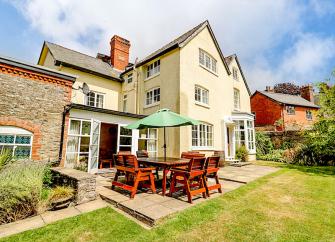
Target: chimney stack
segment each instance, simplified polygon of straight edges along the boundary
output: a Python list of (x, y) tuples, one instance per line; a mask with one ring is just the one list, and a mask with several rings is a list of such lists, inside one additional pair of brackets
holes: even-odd
[(129, 62), (129, 57), (130, 41), (127, 40), (119, 36), (115, 35), (114, 35), (111, 40), (110, 44), (111, 48), (110, 58), (111, 62), (111, 64), (115, 69), (123, 71), (125, 69)]
[(308, 85), (310, 84), (303, 86), (302, 86), (300, 90), (301, 90), (301, 97), (302, 97), (307, 100), (313, 103), (314, 103), (314, 96), (313, 89), (312, 85)]
[(274, 92), (273, 88), (270, 86), (266, 86), (266, 87), (265, 91), (268, 92)]

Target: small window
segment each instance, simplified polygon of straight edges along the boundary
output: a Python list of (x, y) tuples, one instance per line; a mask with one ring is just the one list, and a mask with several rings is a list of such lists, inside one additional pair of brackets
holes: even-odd
[(306, 110), (306, 119), (308, 120), (312, 120), (313, 118), (312, 111), (310, 110)]
[(201, 103), (208, 105), (209, 103), (209, 91), (206, 89), (199, 86), (195, 86), (195, 101)]
[(5, 152), (10, 152), (12, 156), (16, 157), (17, 158), (31, 158), (32, 140), (33, 136), (31, 132), (28, 131), (21, 128), (10, 126), (0, 126), (0, 154), (3, 154)]
[(85, 105), (86, 105), (99, 108), (103, 108), (104, 100), (104, 94), (93, 92), (91, 92), (87, 94), (85, 98)]
[(152, 106), (150, 105), (158, 104), (160, 101), (160, 88), (156, 88), (146, 92), (146, 98), (145, 102), (146, 106)]
[(201, 124), (192, 126), (192, 146), (195, 147), (213, 147), (213, 125), (205, 123), (203, 123)]
[(131, 151), (132, 145), (132, 130), (124, 128), (125, 127), (120, 126), (119, 146), (119, 151)]
[(236, 110), (240, 110), (240, 91), (238, 89), (234, 89), (234, 109)]
[(143, 129), (139, 130), (138, 149), (139, 150), (146, 150), (148, 153), (150, 158), (151, 157), (157, 157), (157, 147), (158, 149), (157, 142), (158, 137), (157, 132), (158, 134), (157, 129), (153, 128), (149, 128), (151, 129)]
[(295, 107), (293, 106), (286, 106), (286, 108), (287, 114), (291, 115), (295, 115)]
[(127, 105), (128, 95), (127, 94), (123, 96), (123, 112), (127, 112)]
[(203, 50), (199, 49), (199, 64), (205, 68), (215, 73), (217, 73), (217, 61), (213, 57)]
[(130, 74), (129, 73), (127, 77), (127, 81), (128, 85), (130, 83), (132, 83), (133, 79), (133, 74), (131, 73)]
[(147, 78), (148, 78), (159, 73), (160, 71), (160, 60), (158, 60), (156, 61), (151, 64), (147, 66)]
[(238, 81), (239, 80), (238, 77), (238, 69), (235, 67), (233, 67), (232, 72), (233, 72), (233, 76), (234, 80)]

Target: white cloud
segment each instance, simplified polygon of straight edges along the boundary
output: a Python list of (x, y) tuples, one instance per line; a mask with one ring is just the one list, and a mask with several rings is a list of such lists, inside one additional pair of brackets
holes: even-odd
[[(306, 11), (312, 11), (322, 15), (325, 11), (325, 6), (312, 0), (308, 6), (301, 4), (297, 1), (285, 0), (278, 1), (258, 0), (249, 1), (243, 0), (211, 0), (207, 1), (195, 0), (172, 0), (168, 1), (146, 0), (111, 1), (107, 0), (92, 1), (88, 0), (15, 0), (14, 4), (31, 24), (32, 29), (40, 32), (46, 39), (77, 50), (93, 55), (98, 52), (109, 53), (109, 40), (115, 33), (132, 41), (131, 56), (133, 61), (136, 57), (142, 58), (205, 19), (209, 19), (224, 54), (237, 53), (251, 87), (256, 88), (264, 88), (267, 82), (284, 81), (295, 79), (299, 82), (315, 77), (323, 71), (324, 62), (335, 56), (331, 38), (322, 38), (303, 32), (303, 21)], [(272, 64), (268, 55), (288, 38), (294, 40), (293, 45), (277, 56), (277, 64)]]

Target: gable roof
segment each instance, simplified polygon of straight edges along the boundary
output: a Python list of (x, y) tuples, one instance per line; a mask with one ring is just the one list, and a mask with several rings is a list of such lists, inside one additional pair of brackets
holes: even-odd
[(61, 65), (70, 67), (101, 76), (105, 78), (112, 79), (119, 81), (122, 81), (119, 77), (121, 72), (119, 72), (113, 69), (112, 66), (105, 62), (100, 59), (78, 52), (56, 44), (45, 41), (42, 48), (38, 63), (40, 62), (41, 56), (44, 48), (47, 47), (49, 50), (55, 61), (56, 65), (62, 64)]
[[(136, 67), (138, 67), (145, 64), (158, 57), (174, 49), (185, 46), (185, 45), (201, 32), (203, 29), (207, 27), (219, 52), (221, 58), (224, 64), (226, 70), (229, 75), (230, 71), (223, 55), (219, 45), (216, 39), (208, 21), (209, 20), (206, 20), (190, 30), (175, 39), (149, 55), (140, 61), (136, 64)], [(124, 72), (125, 73), (132, 69), (132, 67)]]
[(227, 57), (225, 57), (226, 62), (228, 65), (229, 66), (232, 62), (235, 59), (241, 74), (241, 75), (246, 87), (250, 97), (251, 93), (251, 92), (245, 77), (239, 62), (238, 58), (236, 54), (233, 54)]
[(317, 105), (305, 99), (298, 95), (292, 95), (280, 93), (275, 93), (264, 91), (257, 91), (251, 96), (254, 96), (257, 92), (262, 94), (267, 97), (275, 101), (280, 103), (285, 104), (296, 106), (310, 107), (315, 108), (320, 108)]

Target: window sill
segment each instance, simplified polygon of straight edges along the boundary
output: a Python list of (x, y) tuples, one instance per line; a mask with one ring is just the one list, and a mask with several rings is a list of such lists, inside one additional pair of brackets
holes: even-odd
[(158, 102), (153, 104), (147, 105), (145, 105), (144, 108), (149, 108), (154, 107), (160, 105), (160, 102)]
[(191, 147), (191, 150), (200, 151), (214, 151), (215, 150), (214, 147)]
[(160, 72), (157, 73), (151, 76), (146, 78), (144, 81), (147, 81), (156, 77), (160, 75)]
[(218, 77), (218, 73), (215, 72), (205, 66), (201, 64), (198, 65), (207, 71)]
[(195, 101), (195, 105), (197, 105), (205, 108), (210, 109), (210, 106), (204, 103), (200, 103), (202, 102)]

